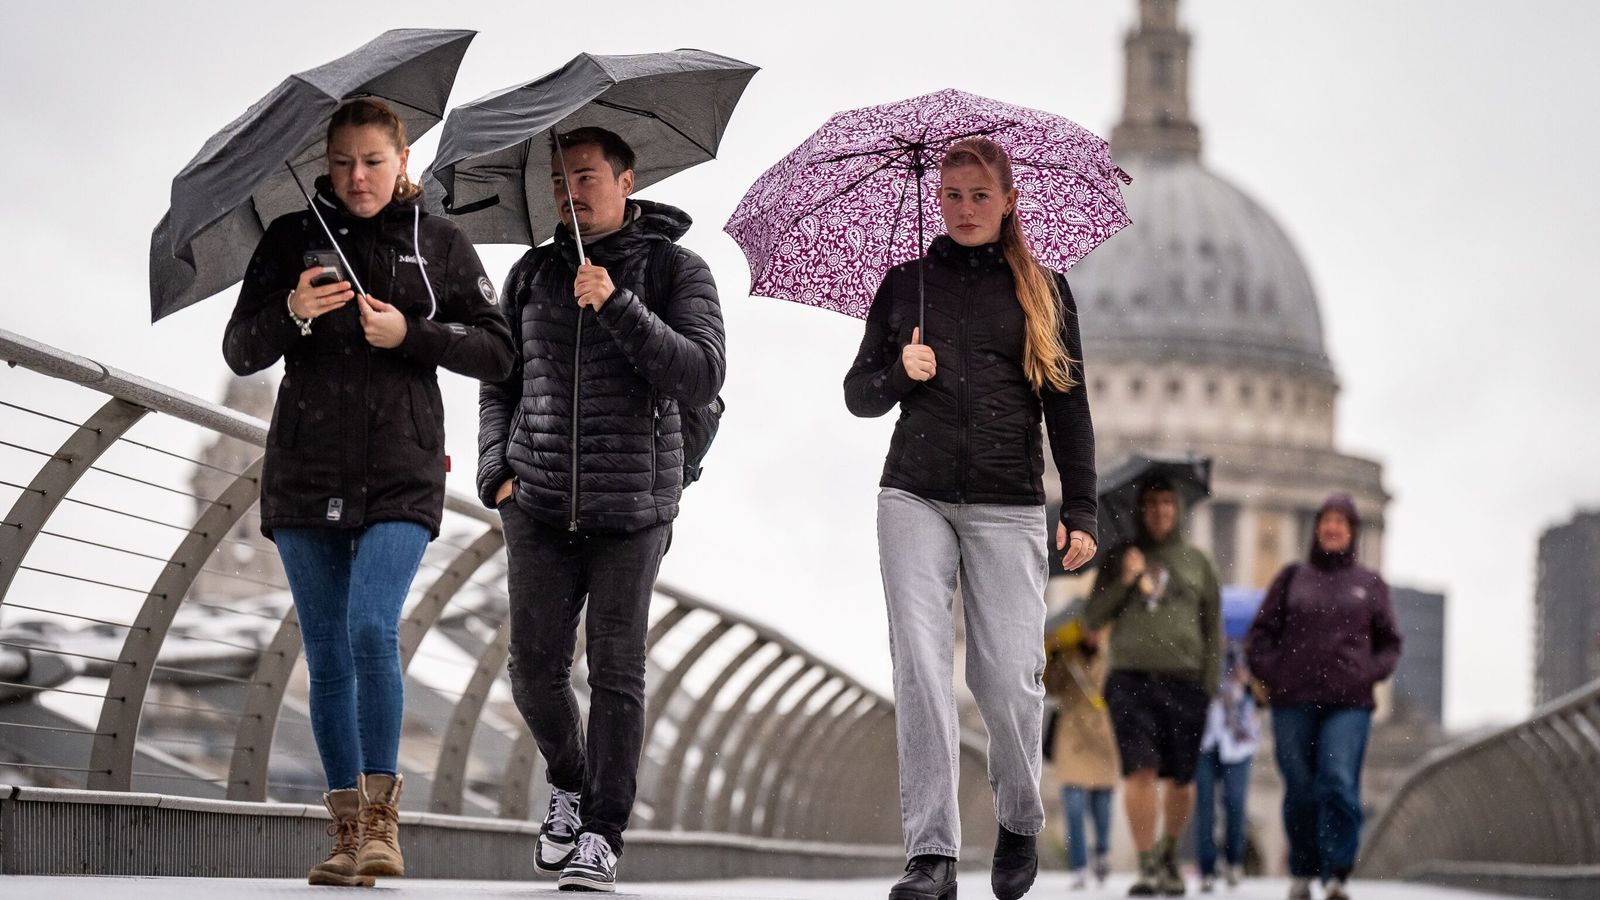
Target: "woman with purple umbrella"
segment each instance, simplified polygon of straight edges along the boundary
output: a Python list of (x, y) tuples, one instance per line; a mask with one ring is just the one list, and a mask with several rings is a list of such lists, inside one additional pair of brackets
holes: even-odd
[(1062, 517), (1053, 530), (1067, 570), (1077, 569), (1095, 554), (1097, 533), (1093, 428), (1085, 389), (1077, 309), (1064, 277), (1039, 264), (1017, 220), (1018, 195), (1007, 153), (986, 137), (951, 144), (939, 165), (939, 204), (947, 229), (921, 257), (889, 269), (872, 301), (861, 346), (844, 384), (847, 407), (857, 416), (874, 417), (901, 409), (880, 483), (878, 533), (894, 669), (906, 874), (889, 893), (890, 900), (949, 900), (956, 896), (955, 863), (960, 850), (952, 599), (959, 579), (965, 616), (967, 681), (989, 732), (988, 764), (999, 826), (991, 882), (996, 898), (1014, 900), (1028, 891), (1037, 871), (1035, 837), (1045, 824), (1040, 792), (1045, 559), (1042, 416), (1062, 483)]
[(1379, 574), (1356, 563), (1360, 518), (1350, 496), (1336, 492), (1326, 500), (1317, 516), (1308, 564), (1292, 563), (1274, 578), (1245, 640), (1249, 666), (1269, 691), (1277, 763), (1284, 782), (1283, 819), (1289, 846), (1290, 900), (1311, 900), (1311, 880), (1321, 878), (1326, 900), (1349, 900), (1347, 883), (1356, 860), (1361, 825), (1360, 778), (1374, 704), (1373, 687), (1394, 673), (1402, 647), (1386, 583)]

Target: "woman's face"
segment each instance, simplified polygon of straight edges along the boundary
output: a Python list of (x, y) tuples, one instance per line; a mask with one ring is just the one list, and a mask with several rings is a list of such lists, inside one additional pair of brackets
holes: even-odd
[(376, 125), (346, 127), (336, 131), (329, 142), (328, 153), (329, 174), (337, 197), (355, 216), (369, 219), (383, 209), (392, 199), (395, 186), (406, 165), (410, 148), (397, 150), (387, 130)]
[(985, 166), (969, 164), (941, 169), (940, 206), (948, 234), (960, 245), (972, 247), (994, 242), (999, 239), (1003, 218), (1015, 208), (1016, 190), (1002, 191), (997, 180)]
[(1329, 553), (1342, 553), (1349, 549), (1353, 536), (1349, 519), (1341, 512), (1331, 509), (1318, 519), (1316, 531), (1318, 543), (1322, 550)]

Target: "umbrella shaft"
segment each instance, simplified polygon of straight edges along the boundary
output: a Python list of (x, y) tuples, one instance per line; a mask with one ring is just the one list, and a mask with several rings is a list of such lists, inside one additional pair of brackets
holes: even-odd
[(366, 295), (364, 288), (355, 274), (343, 250), (310, 194), (306, 190), (293, 166), (287, 163), (286, 165), (310, 208), (328, 238), (343, 264), (345, 273), (356, 288), (356, 294)]

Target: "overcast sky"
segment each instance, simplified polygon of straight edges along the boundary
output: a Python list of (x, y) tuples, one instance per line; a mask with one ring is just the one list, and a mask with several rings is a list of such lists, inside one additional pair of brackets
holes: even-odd
[[(625, 53), (698, 46), (762, 65), (732, 122), (719, 160), (666, 181), (645, 195), (683, 207), (698, 221), (683, 242), (708, 258), (721, 286), (729, 337), (728, 414), (702, 483), (690, 489), (663, 577), (783, 629), (814, 651), (887, 691), (889, 666), (873, 530), (875, 488), (891, 422), (851, 419), (838, 387), (861, 334), (856, 320), (748, 295), (744, 258), (720, 229), (747, 185), (836, 110), (954, 87), (1066, 115), (1106, 135), (1122, 107), (1122, 36), (1136, 18), (1134, 1), (875, 4), (546, 3), (103, 4), (56, 2), (8, 8), (1, 33), (0, 248), (13, 279), (0, 307), (0, 326), (206, 397), (219, 397), (227, 375), (218, 347), (234, 290), (150, 326), (146, 275), (149, 232), (165, 209), (170, 180), (209, 137), (287, 75), (341, 55), (391, 26), (479, 29), (456, 82), (455, 103), (540, 75), (580, 52)], [(1600, 309), (1588, 267), (1600, 243), (1600, 65), (1591, 43), (1600, 29), (1600, 3), (1564, 2), (1185, 0), (1179, 13), (1195, 35), (1191, 107), (1203, 131), (1205, 163), (1265, 204), (1300, 247), (1320, 296), (1328, 348), (1342, 380), (1340, 448), (1382, 460), (1391, 493), (1386, 576), (1449, 594), (1448, 723), (1458, 728), (1514, 718), (1529, 709), (1534, 555), (1539, 531), (1600, 502), (1598, 395)], [(453, 487), (471, 493), (475, 442), (475, 383), (445, 376)], [(521, 250), (492, 246), (481, 251), (497, 284)], [(432, 156), (436, 131), (419, 140), (411, 158), (414, 177)]]

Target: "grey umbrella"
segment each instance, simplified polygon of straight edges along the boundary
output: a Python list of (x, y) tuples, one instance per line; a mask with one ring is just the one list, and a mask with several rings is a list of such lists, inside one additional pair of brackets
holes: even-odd
[(207, 142), (172, 182), (171, 205), (152, 233), (150, 266), (152, 322), (225, 289), (242, 278), (255, 246), (272, 219), (309, 204), (303, 187), (324, 172), (326, 128), (335, 110), (345, 101), (363, 96), (384, 100), (404, 122), (411, 141), (440, 122), (460, 63), (476, 31), (396, 28), (326, 65), (290, 76)]
[(475, 243), (539, 244), (551, 236), (558, 221), (549, 178), (551, 132), (597, 125), (620, 135), (636, 152), (635, 188), (641, 188), (714, 157), (737, 101), (759, 67), (698, 49), (671, 52), (618, 56), (580, 54), (560, 69), (527, 84), (512, 87), (452, 109), (442, 131), (437, 155), (423, 183), (436, 182), (441, 190), (426, 190), (432, 211), (448, 214)]

